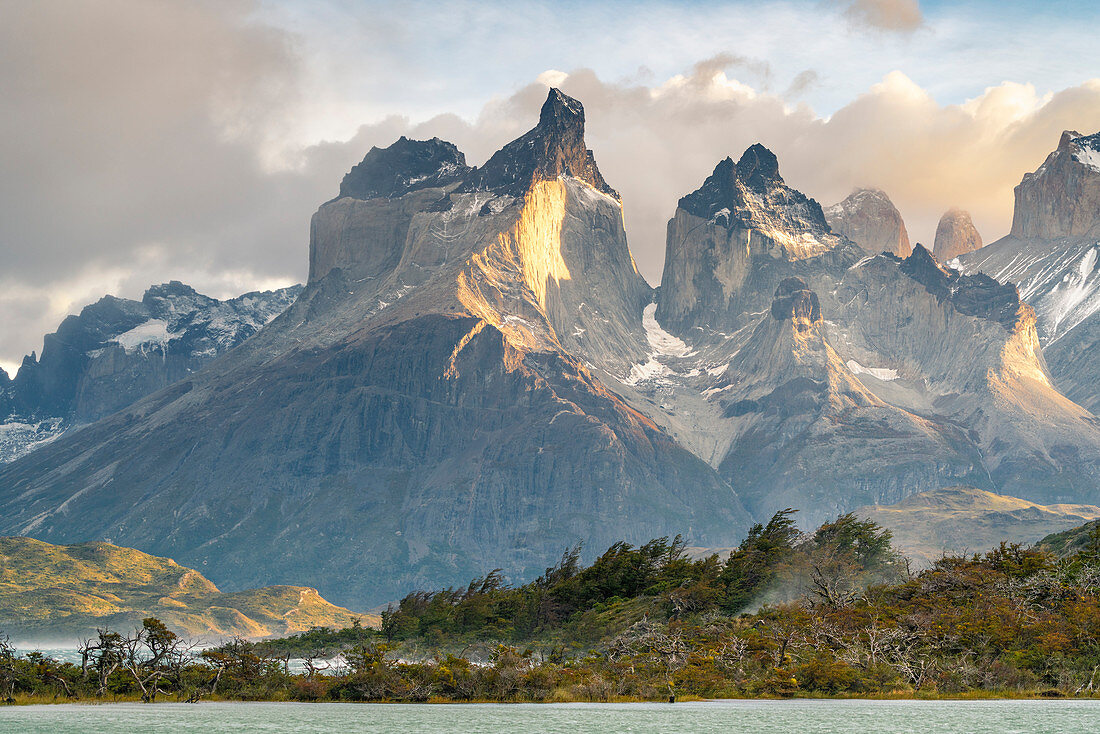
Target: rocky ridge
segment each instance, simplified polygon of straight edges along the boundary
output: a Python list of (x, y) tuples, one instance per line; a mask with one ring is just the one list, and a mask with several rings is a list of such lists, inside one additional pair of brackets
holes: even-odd
[[(404, 141), (367, 153), (351, 193), (322, 205), (311, 222), (310, 279), (294, 306), (209, 368), (0, 469), (0, 530), (48, 539), (108, 537), (210, 569), (227, 589), (273, 583), (306, 573), (322, 592), (340, 603), (368, 606), (416, 588), (462, 583), (486, 568), (502, 567), (511, 578), (532, 578), (579, 540), (592, 549), (684, 531), (692, 545), (729, 546), (750, 522), (792, 505), (808, 527), (860, 506), (895, 503), (916, 492), (963, 484), (1048, 504), (1092, 501), (1100, 479), (1100, 429), (1092, 415), (1057, 392), (1045, 367), (1034, 314), (1012, 286), (943, 266), (921, 245), (906, 258), (872, 253), (830, 229), (820, 205), (784, 182), (775, 156), (760, 144), (720, 162), (699, 189), (683, 197), (669, 225), (664, 282), (656, 293), (639, 276), (627, 246), (620, 205), (583, 142), (583, 108), (551, 89), (536, 127), (457, 180), (449, 177), (459, 155), (439, 141)], [(413, 160), (414, 176), (377, 160)]]
[[(739, 246), (729, 246), (723, 225), (679, 208), (670, 223), (665, 275), (652, 329), (667, 330), (683, 347), (657, 356), (643, 380), (628, 380), (629, 399), (728, 479), (756, 517), (786, 506), (802, 507), (809, 525), (859, 501), (891, 504), (910, 493), (962, 482), (1039, 501), (1084, 501), (1090, 491), (1066, 489), (1080, 476), (1092, 487), (1100, 470), (1100, 433), (1089, 415), (1053, 388), (1038, 346), (1034, 313), (1021, 301), (1015, 288), (983, 275), (966, 275), (942, 266), (919, 244), (905, 260), (886, 253), (870, 256), (842, 236), (818, 240), (823, 247), (799, 257), (780, 249), (751, 246), (769, 241), (753, 224), (794, 219), (805, 210), (782, 210), (792, 196), (763, 201), (751, 217), (739, 217)], [(720, 211), (736, 188), (717, 184), (731, 179), (729, 162), (719, 165), (725, 176), (683, 199), (696, 214)], [(777, 329), (773, 313), (790, 314), (792, 301), (783, 288), (793, 288), (801, 309), (822, 318), (801, 319), (799, 328)], [(773, 166), (767, 185), (781, 192), (782, 180)]]
[[(609, 192), (584, 145), (581, 104), (553, 90), (535, 128), (458, 182), (367, 199), (344, 196), (321, 206), (311, 223), (310, 282), (291, 308), (218, 364), (14, 463), (0, 473), (3, 527), (45, 539), (106, 537), (210, 569), (214, 581), (230, 589), (308, 577), (324, 595), (342, 603), (370, 607), (415, 589), (462, 583), (485, 568), (502, 567), (511, 578), (529, 578), (578, 541), (595, 551), (623, 538), (635, 542), (682, 532), (709, 544), (730, 544), (750, 522), (735, 493), (715, 472), (605, 385), (596, 370), (626, 371), (650, 350), (642, 316), (653, 292), (638, 274), (626, 243), (619, 200)], [(356, 192), (389, 192), (392, 170), (372, 164), (373, 150), (358, 171), (383, 171), (383, 183), (361, 174)]]
[(96, 628), (111, 628), (124, 633), (152, 615), (160, 619), (178, 634), (216, 640), (229, 636), (256, 638), (304, 632), (316, 626), (345, 627), (357, 620), (376, 627), (380, 619), (375, 615), (360, 615), (329, 603), (309, 587), (283, 586), (224, 593), (200, 573), (171, 561), (102, 542), (60, 546), (22, 537), (0, 537), (0, 630), (18, 640), (56, 640), (67, 646), (77, 640), (95, 636)]
[(1100, 161), (1100, 133), (1088, 136), (1067, 130), (1062, 136), (1057, 147), (1036, 171), (1025, 175), (1017, 188), (1012, 233), (976, 251), (960, 256), (951, 263), (965, 272), (983, 272), (1000, 281), (1017, 285), (1023, 299), (1035, 309), (1038, 334), (1054, 383), (1070, 398), (1094, 411), (1100, 406), (1100, 362), (1089, 357), (1100, 343)]
[(1100, 507), (1093, 505), (1043, 505), (970, 487), (948, 487), (919, 493), (892, 505), (872, 506), (856, 509), (857, 515), (874, 521), (892, 532), (894, 546), (921, 567), (929, 566), (946, 554), (965, 555), (996, 547), (1000, 542), (1033, 544), (1050, 534), (1079, 526), (1086, 522), (1100, 518)]
[(68, 316), (54, 333), (46, 335), (41, 356), (27, 355), (14, 379), (0, 378), (0, 392), (6, 393), (7, 401), (0, 401), (0, 463), (9, 461), (55, 438), (73, 426), (87, 424), (123, 408), (142, 397), (194, 373), (252, 335), (289, 306), (301, 290), (299, 285), (274, 291), (249, 293), (221, 302), (175, 281), (150, 287), (139, 302), (108, 296), (84, 308), (78, 316)]

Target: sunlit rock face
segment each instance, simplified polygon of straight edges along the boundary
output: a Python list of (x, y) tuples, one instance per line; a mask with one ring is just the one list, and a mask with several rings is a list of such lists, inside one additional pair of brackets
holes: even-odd
[(0, 383), (0, 462), (9, 461), (79, 425), (87, 424), (123, 408), (145, 396), (194, 373), (251, 336), (290, 305), (301, 290), (301, 285), (268, 292), (256, 292), (221, 301), (198, 293), (190, 287), (175, 281), (149, 288), (140, 301), (107, 296), (64, 320), (56, 332), (45, 336), (43, 354), (27, 356), (6, 390)]
[(888, 252), (903, 257), (908, 257), (912, 250), (907, 231), (900, 213), (884, 191), (876, 189), (861, 188), (854, 191), (842, 201), (825, 209), (824, 213), (829, 226), (837, 233), (853, 241), (870, 254)]
[(938, 223), (935, 235), (933, 254), (941, 262), (945, 262), (982, 247), (982, 240), (968, 212), (958, 209), (951, 209), (944, 214)]
[[(797, 253), (771, 244), (785, 239), (766, 235), (774, 222), (796, 221), (785, 241), (816, 229), (789, 215), (793, 194), (763, 200), (741, 222), (734, 240), (715, 215), (743, 183), (726, 164), (700, 190), (685, 198), (670, 225), (665, 272), (652, 332), (671, 332), (683, 348), (654, 349), (644, 366), (645, 379), (628, 380), (633, 402), (728, 479), (756, 517), (787, 506), (800, 507), (807, 526), (863, 503), (893, 503), (912, 493), (960, 482), (1046, 501), (1086, 501), (1097, 485), (1100, 438), (1092, 418), (1052, 387), (1038, 343), (1033, 312), (1020, 299), (1015, 287), (982, 275), (965, 275), (944, 266), (919, 244), (905, 260), (888, 253), (872, 255), (838, 234), (816, 240), (826, 247)], [(773, 191), (777, 166), (767, 166)]]
[(310, 280), (292, 307), (210, 366), (0, 469), (0, 534), (25, 533), (55, 542), (106, 538), (203, 568), (222, 589), (306, 581), (336, 603), (363, 609), (416, 589), (457, 584), (497, 566), (515, 580), (536, 576), (577, 541), (594, 553), (618, 539), (634, 543), (683, 532), (693, 545), (732, 546), (750, 523), (792, 506), (806, 528), (864, 505), (894, 503), (914, 493), (962, 484), (1044, 503), (1093, 502), (1100, 482), (1100, 433), (1095, 418), (1056, 390), (1040, 349), (1042, 320), (1004, 279), (949, 268), (920, 245), (907, 257), (871, 252), (830, 229), (820, 205), (783, 183), (776, 157), (759, 144), (719, 164), (699, 189), (682, 198), (669, 225), (664, 282), (657, 293), (639, 277), (626, 243), (621, 206), (584, 144), (581, 104), (552, 90), (534, 128), (474, 169), (444, 141), (404, 141), (368, 153), (335, 200), (322, 205), (311, 223)]
[(536, 127), (476, 169), (465, 169), (461, 154), (442, 141), (399, 141), (389, 148), (372, 150), (345, 180), (341, 196), (321, 206), (311, 224), (310, 281), (295, 305), (216, 366), (13, 463), (0, 477), (0, 530), (53, 539), (104, 537), (201, 567), (224, 589), (307, 580), (329, 599), (362, 609), (414, 590), (463, 583), (486, 568), (501, 567), (513, 580), (535, 577), (577, 541), (593, 553), (622, 538), (634, 543), (681, 532), (698, 544), (733, 544), (751, 520), (728, 482), (605, 384), (605, 376), (625, 373), (650, 351), (642, 316), (653, 292), (637, 272), (626, 243), (620, 201), (603, 179), (583, 141), (583, 108), (554, 89)]
[(1035, 172), (1026, 174), (1016, 190), (1016, 204), (1011, 234), (972, 253), (962, 255), (953, 263), (966, 272), (982, 272), (1000, 280), (1018, 285), (1022, 298), (1035, 309), (1037, 333), (1055, 385), (1072, 399), (1095, 412), (1100, 406), (1100, 361), (1092, 358), (1100, 344), (1100, 183), (1100, 134), (1085, 136), (1071, 131), (1063, 134), (1058, 146)]

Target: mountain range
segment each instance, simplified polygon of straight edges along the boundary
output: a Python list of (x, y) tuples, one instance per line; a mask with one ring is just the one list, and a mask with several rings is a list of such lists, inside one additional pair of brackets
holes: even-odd
[[(365, 609), (412, 589), (464, 582), (485, 568), (500, 567), (512, 578), (533, 578), (577, 542), (596, 552), (621, 538), (633, 543), (682, 532), (692, 546), (734, 546), (750, 523), (792, 506), (806, 527), (862, 506), (891, 504), (917, 493), (961, 484), (1042, 504), (1093, 503), (1100, 497), (1100, 421), (1064, 394), (1044, 359), (1044, 322), (1015, 288), (974, 267), (948, 268), (919, 243), (911, 247), (901, 217), (882, 191), (861, 190), (828, 211), (786, 183), (775, 155), (761, 144), (719, 162), (698, 188), (681, 197), (669, 222), (661, 287), (648, 286), (629, 251), (619, 195), (604, 178), (584, 140), (584, 109), (578, 101), (551, 89), (535, 127), (475, 167), (449, 142), (401, 140), (368, 152), (311, 220), (308, 281), (292, 304), (253, 335), (211, 361), (0, 468), (0, 532), (58, 542), (109, 540), (209, 570), (214, 581), (231, 589), (295, 580), (342, 604)], [(1072, 192), (1050, 185), (1050, 205), (1074, 208)], [(945, 235), (945, 243), (969, 242), (964, 217), (952, 216), (963, 234)]]
[(301, 285), (268, 292), (252, 292), (223, 302), (203, 295), (177, 281), (150, 287), (140, 301), (107, 296), (63, 321), (56, 332), (46, 335), (40, 359), (33, 353), (25, 358), (13, 380), (0, 369), (0, 463), (8, 462), (76, 426), (91, 423), (191, 374), (252, 335), (293, 302), (301, 289)]

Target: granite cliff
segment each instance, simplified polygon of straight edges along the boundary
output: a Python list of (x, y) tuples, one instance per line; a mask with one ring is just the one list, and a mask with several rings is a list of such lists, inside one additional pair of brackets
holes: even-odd
[(884, 191), (862, 188), (854, 191), (842, 201), (824, 210), (825, 217), (830, 227), (836, 232), (851, 240), (871, 254), (887, 252), (903, 257), (908, 257), (912, 250), (908, 234), (900, 213)]
[(584, 146), (581, 104), (552, 90), (536, 127), (476, 169), (466, 169), (458, 151), (439, 141), (397, 141), (395, 149), (373, 150), (344, 182), (343, 195), (321, 207), (311, 223), (310, 280), (294, 305), (216, 365), (34, 452), (1, 471), (3, 529), (49, 540), (107, 538), (203, 568), (225, 589), (305, 580), (333, 601), (365, 607), (392, 599), (413, 588), (462, 583), (485, 568), (500, 567), (513, 579), (541, 573), (566, 547), (582, 542), (595, 551), (623, 538), (636, 542), (683, 532), (695, 543), (730, 544), (750, 522), (730, 484), (605, 385), (595, 367), (625, 371), (648, 350), (642, 313), (653, 292), (637, 272), (626, 244), (620, 204)]
[(999, 280), (1016, 284), (1023, 298), (1035, 309), (1037, 333), (1054, 382), (1068, 397), (1095, 412), (1100, 406), (1100, 360), (1093, 358), (1100, 343), (1100, 165), (1100, 133), (1086, 136), (1069, 130), (1062, 135), (1057, 147), (1036, 171), (1025, 175), (1016, 189), (1012, 233), (979, 250), (960, 256), (954, 264), (966, 272), (983, 272)]

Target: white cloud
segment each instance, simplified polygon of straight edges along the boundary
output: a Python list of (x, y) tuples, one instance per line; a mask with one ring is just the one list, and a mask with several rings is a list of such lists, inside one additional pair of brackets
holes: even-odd
[(788, 182), (828, 204), (858, 185), (880, 186), (896, 200), (915, 239), (930, 241), (938, 216), (951, 205), (968, 208), (987, 242), (1009, 228), (1013, 185), (1053, 148), (1063, 127), (1092, 131), (1100, 118), (1100, 80), (1081, 82), (1095, 39), (1083, 21), (1042, 14), (1025, 22), (966, 8), (927, 14), (918, 33), (883, 33), (852, 29), (851, 8), (830, 2), (726, 3), (703, 11), (668, 2), (642, 1), (626, 14), (600, 3), (574, 6), (565, 14), (544, 3), (417, 3), (412, 11), (372, 2), (288, 4), (206, 0), (186, 4), (75, 0), (66, 4), (2, 5), (0, 29), (0, 235), (0, 363), (15, 363), (68, 313), (108, 292), (135, 298), (150, 284), (176, 278), (217, 296), (305, 278), (309, 215), (335, 193), (343, 173), (373, 145), (387, 145), (400, 135), (453, 139), (475, 164), (533, 124), (548, 84), (559, 85), (586, 105), (591, 145), (609, 182), (623, 193), (631, 246), (650, 281), (660, 278), (665, 223), (680, 196), (694, 189), (720, 159), (759, 141), (776, 150)]

